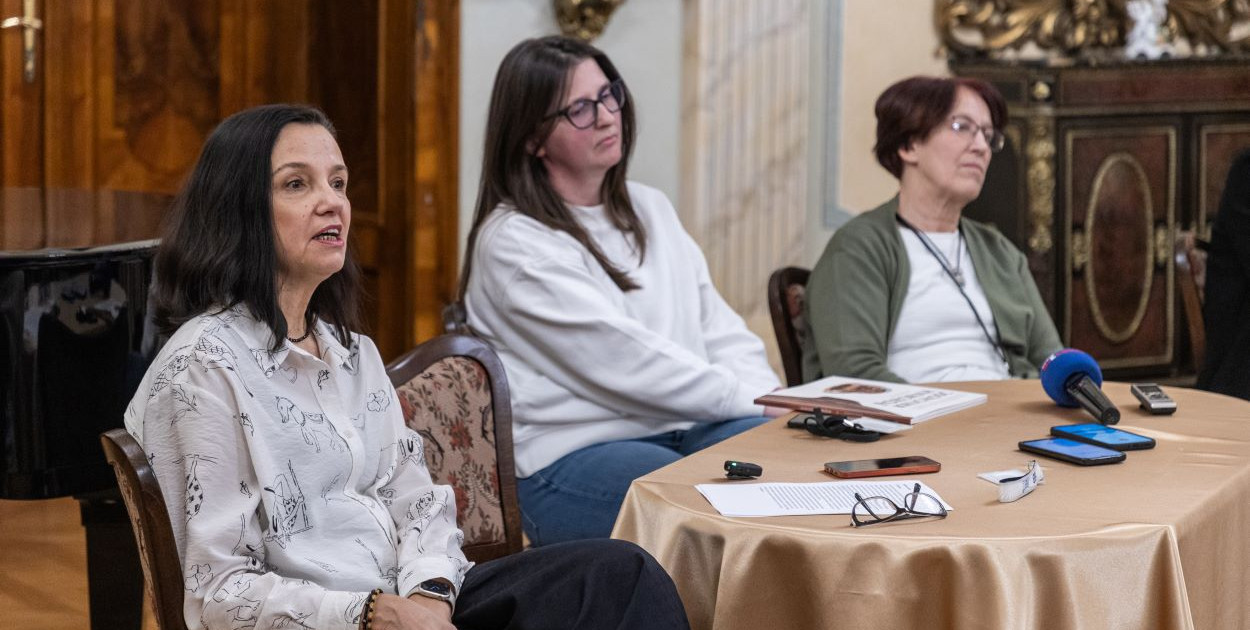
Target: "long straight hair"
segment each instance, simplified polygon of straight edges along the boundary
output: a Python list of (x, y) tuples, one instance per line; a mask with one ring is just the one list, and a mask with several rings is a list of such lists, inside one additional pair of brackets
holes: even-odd
[[(543, 145), (561, 118), (549, 116), (558, 109), (568, 92), (572, 70), (585, 59), (594, 59), (609, 81), (618, 81), (621, 75), (603, 52), (581, 41), (561, 36), (551, 36), (522, 41), (505, 56), (496, 75), (489, 109), (480, 186), (460, 281), (459, 298), (463, 300), (472, 268), (473, 256), (479, 231), (489, 214), (500, 204), (504, 204), (552, 229), (568, 233), (589, 252), (623, 292), (641, 288), (625, 272), (607, 259), (552, 186), (548, 172), (534, 149)], [(641, 259), (645, 256), (646, 232), (631, 203), (626, 185), (628, 164), (636, 135), (635, 115), (631, 98), (626, 87), (626, 99), (619, 113), (622, 129), (622, 159), (607, 171), (600, 188), (607, 215), (615, 227), (631, 237)]]
[[(164, 334), (171, 334), (182, 324), (203, 313), (242, 304), (271, 329), (274, 339), (271, 351), (281, 349), (289, 328), (278, 304), (279, 261), (272, 209), (271, 156), (281, 130), (290, 124), (319, 124), (335, 137), (335, 129), (322, 110), (308, 106), (280, 104), (256, 107), (239, 112), (222, 121), (207, 139), (192, 172), (176, 198), (165, 225), (161, 245), (155, 257), (154, 304), (156, 323)], [(329, 323), (343, 346), (350, 344), (350, 332), (359, 326), (359, 271), (349, 246), (343, 268), (321, 283), (314, 292), (305, 314), (306, 327), (319, 318)]]

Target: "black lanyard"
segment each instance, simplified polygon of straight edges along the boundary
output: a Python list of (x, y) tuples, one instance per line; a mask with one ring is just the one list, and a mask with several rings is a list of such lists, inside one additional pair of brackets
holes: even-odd
[[(951, 268), (949, 263), (932, 242), (927, 235), (912, 225), (901, 216), (896, 213), (897, 222), (911, 230), (917, 237), (928, 252), (932, 255), (955, 285), (967, 303), (986, 338), (1007, 367), (1009, 375), (1011, 374), (1011, 366), (1001, 342), (1001, 334), (997, 339), (989, 333), (988, 327), (982, 319), (972, 301), (964, 289), (964, 284)], [(962, 241), (962, 224), (957, 229)], [(961, 253), (958, 249), (956, 254), (958, 262)]]

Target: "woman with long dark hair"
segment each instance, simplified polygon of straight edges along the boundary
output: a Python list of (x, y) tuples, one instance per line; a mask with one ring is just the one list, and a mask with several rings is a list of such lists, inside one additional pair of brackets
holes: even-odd
[(433, 483), (425, 464), (421, 438), (406, 425), (378, 352), (369, 338), (352, 332), (357, 322), (356, 269), (347, 245), (351, 222), (347, 170), (330, 123), (318, 109), (273, 104), (233, 114), (215, 129), (174, 206), (157, 259), (155, 297), (158, 322), (171, 336), (154, 361), (126, 413), (126, 426), (148, 453), (170, 511), (186, 587), (184, 615), (188, 628), (305, 627), (371, 630), (472, 628), (688, 627), (671, 580), (645, 551), (626, 543), (603, 541), (536, 550), (473, 566), (462, 553), (453, 491)]
[(470, 327), (494, 346), (506, 368), (513, 397), (514, 438), (524, 530), (535, 545), (580, 538), (608, 536), (631, 480), (764, 421), (754, 399), (777, 387), (778, 380), (766, 361), (762, 343), (725, 303), (712, 284), (702, 252), (683, 229), (669, 200), (658, 190), (627, 180), (628, 162), (635, 143), (635, 115), (629, 89), (608, 57), (592, 46), (563, 36), (526, 40), (510, 50), (498, 70), (490, 104), (480, 190), (461, 282)]

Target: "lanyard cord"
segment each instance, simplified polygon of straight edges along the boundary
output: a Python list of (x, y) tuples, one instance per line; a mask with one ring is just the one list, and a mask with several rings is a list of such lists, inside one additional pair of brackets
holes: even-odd
[[(946, 274), (952, 280), (970, 308), (977, 322), (986, 338), (1007, 367), (1009, 375), (1011, 374), (1011, 366), (1001, 342), (1001, 336), (997, 339), (989, 333), (988, 328), (964, 288), (964, 284), (951, 268), (945, 259), (926, 235), (908, 222), (900, 215), (896, 214), (896, 218), (899, 223), (914, 233), (928, 252), (935, 258)], [(962, 239), (962, 224), (958, 228), (960, 241)], [(956, 253), (957, 259), (962, 253), (957, 249)]]

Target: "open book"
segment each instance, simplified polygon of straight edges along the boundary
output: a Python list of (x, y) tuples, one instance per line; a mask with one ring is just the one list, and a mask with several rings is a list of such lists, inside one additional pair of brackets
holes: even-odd
[(905, 384), (892, 383), (835, 376), (794, 387), (778, 390), (756, 399), (756, 404), (806, 411), (819, 410), (823, 413), (876, 418), (907, 424), (913, 424), (956, 411), (985, 403), (988, 397), (983, 394)]

